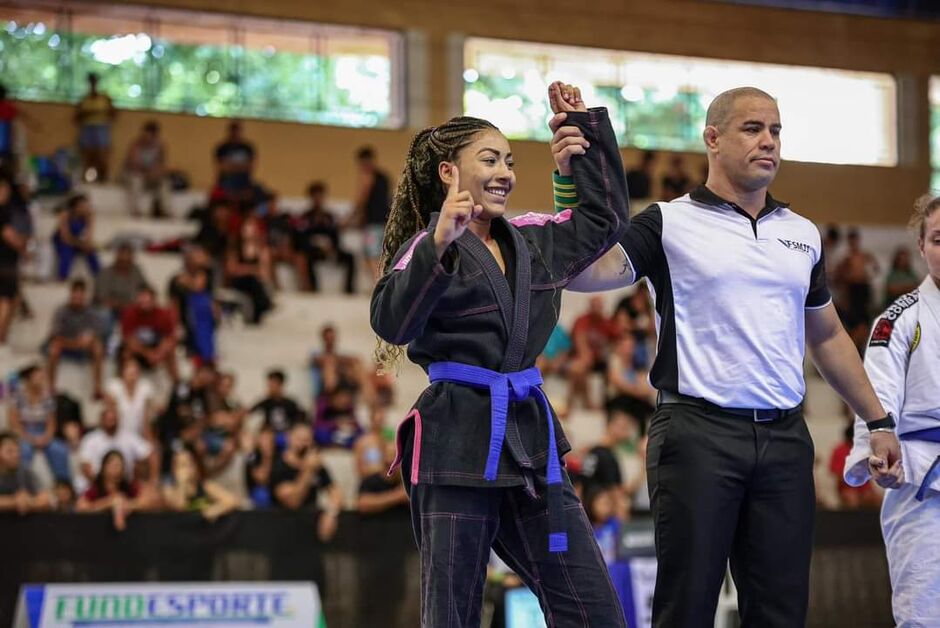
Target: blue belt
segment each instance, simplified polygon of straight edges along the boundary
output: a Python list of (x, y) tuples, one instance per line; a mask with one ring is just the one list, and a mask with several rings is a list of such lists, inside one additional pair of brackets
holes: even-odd
[(538, 398), (542, 404), (548, 424), (547, 500), (549, 521), (549, 552), (567, 552), (567, 535), (563, 526), (562, 496), (563, 486), (560, 460), (558, 455), (553, 417), (549, 402), (541, 387), (543, 379), (537, 367), (510, 373), (503, 373), (480, 367), (454, 362), (438, 362), (430, 364), (428, 372), (431, 383), (448, 382), (489, 389), (491, 398), (491, 433), (484, 477), (488, 481), (496, 481), (506, 429), (509, 401), (522, 401), (532, 397)]
[[(933, 463), (927, 472), (916, 494), (916, 499), (922, 502), (931, 483), (940, 476), (940, 456), (938, 456)], [(906, 433), (899, 436), (900, 440), (919, 440), (937, 443), (940, 443), (940, 427)]]

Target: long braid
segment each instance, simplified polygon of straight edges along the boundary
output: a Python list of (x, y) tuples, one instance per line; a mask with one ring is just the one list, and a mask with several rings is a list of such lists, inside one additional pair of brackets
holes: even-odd
[[(401, 247), (414, 235), (427, 227), (431, 213), (440, 209), (445, 197), (445, 190), (438, 174), (439, 164), (443, 161), (455, 161), (460, 150), (473, 141), (474, 136), (484, 130), (496, 130), (496, 126), (485, 120), (464, 116), (453, 118), (440, 126), (426, 128), (417, 133), (410, 144), (405, 165), (394, 195), (385, 230), (383, 241), (382, 267), (385, 273), (389, 272), (393, 259)], [(403, 348), (378, 339), (374, 357), (383, 372), (388, 372), (398, 369), (404, 353)]]

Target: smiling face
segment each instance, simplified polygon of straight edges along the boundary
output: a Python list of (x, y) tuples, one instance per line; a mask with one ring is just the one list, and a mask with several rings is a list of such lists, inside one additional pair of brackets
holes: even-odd
[[(456, 163), (459, 169), (459, 191), (469, 191), (475, 203), (483, 206), (482, 218), (500, 217), (506, 212), (509, 197), (514, 187), (516, 179), (511, 148), (507, 139), (498, 130), (488, 129), (476, 134), (471, 142), (458, 153)], [(441, 163), (441, 177), (446, 185), (450, 180), (450, 169), (445, 161)]]
[(778, 107), (772, 99), (759, 96), (741, 96), (735, 99), (728, 114), (719, 124), (706, 127), (704, 136), (709, 158), (709, 170), (719, 172), (735, 187), (745, 191), (752, 192), (767, 188), (774, 179), (780, 164), (780, 139), (781, 125)]

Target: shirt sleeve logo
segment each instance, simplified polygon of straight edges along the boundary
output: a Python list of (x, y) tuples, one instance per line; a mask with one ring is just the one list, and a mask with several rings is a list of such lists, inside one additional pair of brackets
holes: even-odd
[[(904, 311), (919, 301), (919, 293), (915, 291), (898, 298), (885, 312), (881, 318), (875, 323), (869, 343), (870, 347), (886, 346), (889, 344), (895, 322)], [(914, 339), (919, 343), (919, 338)], [(911, 350), (916, 348), (916, 343)]]
[(808, 244), (793, 240), (778, 238), (778, 241), (790, 250), (806, 254), (812, 257), (813, 255), (813, 248)]

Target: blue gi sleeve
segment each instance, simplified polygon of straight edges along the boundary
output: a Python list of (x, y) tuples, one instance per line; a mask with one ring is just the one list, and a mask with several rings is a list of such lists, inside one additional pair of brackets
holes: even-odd
[(398, 345), (407, 344), (421, 334), (437, 302), (447, 289), (458, 270), (459, 260), (456, 245), (452, 244), (446, 251), (442, 259), (438, 261), (432, 233), (422, 231), (403, 245), (393, 260), (391, 268), (380, 280), (373, 291), (370, 314), (372, 328), (380, 337), (390, 343)]

